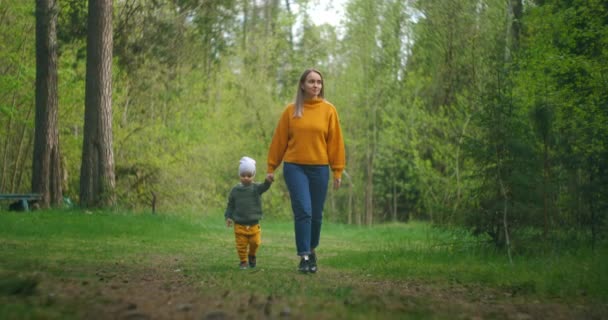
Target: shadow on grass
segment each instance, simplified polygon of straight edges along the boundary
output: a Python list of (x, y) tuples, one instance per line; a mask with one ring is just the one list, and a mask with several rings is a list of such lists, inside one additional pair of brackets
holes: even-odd
[(39, 284), (39, 280), (33, 277), (21, 277), (15, 274), (4, 274), (0, 276), (0, 294), (8, 296), (10, 295), (21, 296), (29, 296), (35, 294), (36, 288)]

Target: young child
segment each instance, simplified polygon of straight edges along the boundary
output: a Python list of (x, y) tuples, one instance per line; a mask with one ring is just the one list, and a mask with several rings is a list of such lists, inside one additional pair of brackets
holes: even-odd
[(256, 171), (255, 160), (248, 157), (242, 157), (240, 161), (239, 169), (240, 183), (233, 187), (230, 192), (227, 207), (225, 213), (226, 227), (234, 226), (237, 252), (240, 260), (239, 269), (256, 268), (256, 253), (261, 242), (261, 228), (259, 222), (262, 218), (263, 212), (262, 213), (261, 195), (270, 188), (272, 181), (268, 178), (262, 183), (255, 183), (254, 179)]

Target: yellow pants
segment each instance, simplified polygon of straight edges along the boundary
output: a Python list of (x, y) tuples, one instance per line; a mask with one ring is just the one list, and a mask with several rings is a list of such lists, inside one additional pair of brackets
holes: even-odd
[(234, 226), (234, 230), (236, 242), (236, 247), (239, 258), (241, 262), (248, 262), (247, 256), (255, 256), (259, 247), (261, 243), (261, 226), (258, 224), (251, 226), (242, 225), (235, 223)]

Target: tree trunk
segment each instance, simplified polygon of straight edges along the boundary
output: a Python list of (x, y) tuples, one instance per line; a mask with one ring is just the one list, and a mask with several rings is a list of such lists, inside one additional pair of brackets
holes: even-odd
[[(366, 174), (365, 197), (365, 206), (366, 224), (370, 226), (373, 224), (374, 208), (374, 185), (373, 187), (374, 175), (373, 166), (375, 157), (376, 149), (377, 126), (376, 121), (377, 104), (375, 102), (372, 106), (372, 116), (370, 120), (370, 132), (368, 132), (368, 149), (366, 159)], [(370, 105), (369, 102), (365, 105)], [(370, 74), (367, 71), (366, 74)]]
[(57, 118), (58, 110), (57, 75), (57, 21), (58, 9), (56, 0), (36, 0), (36, 97), (35, 103), (36, 107), (32, 183), (32, 191), (42, 194), (42, 201), (39, 205), (43, 207), (60, 204), (62, 200), (61, 177), (61, 172)]
[(508, 222), (508, 205), (509, 199), (505, 185), (502, 178), (502, 168), (501, 164), (502, 160), (501, 154), (497, 148), (496, 152), (497, 160), (497, 178), (500, 188), (500, 192), (503, 199), (503, 210), (502, 221), (505, 240), (505, 244), (510, 264), (514, 264), (513, 263), (511, 252), (511, 246), (509, 233)]
[(395, 177), (393, 177), (392, 182), (392, 201), (391, 220), (392, 222), (396, 222), (398, 221), (397, 217), (398, 205), (398, 196), (399, 196), (396, 190), (396, 181)]
[[(19, 139), (16, 155), (13, 168), (13, 176), (11, 182), (11, 192), (15, 192), (20, 189), (22, 183), (22, 179), (24, 171), (25, 161), (21, 160), (25, 153), (24, 149), (25, 150), (30, 150), (32, 146), (33, 135), (26, 134), (27, 126), (22, 124), (21, 133)], [(26, 119), (30, 118), (32, 109), (29, 109), (27, 114)]]
[(350, 226), (353, 222), (353, 188), (352, 184), (350, 185), (349, 186), (348, 205), (348, 222), (347, 222)]
[(517, 51), (519, 48), (520, 38), (522, 26), (522, 22), (521, 21), (523, 17), (523, 5), (522, 0), (511, 0), (510, 4), (512, 16), (513, 16), (511, 28), (511, 32), (513, 40), (512, 47), (513, 51)]
[(250, 1), (248, 0), (242, 0), (242, 12), (243, 16), (242, 27), (242, 39), (241, 48), (244, 52), (245, 51), (247, 47), (248, 34), (249, 26), (249, 5)]
[[(591, 239), (591, 247), (592, 251), (595, 251), (595, 245), (597, 240), (596, 216), (594, 199), (595, 195), (595, 191), (590, 191), (592, 192), (588, 192), (588, 198), (590, 215)], [(596, 190), (596, 186), (595, 184), (594, 177), (596, 173), (595, 171), (593, 158), (590, 155), (588, 158), (588, 173), (589, 185), (591, 190)]]
[(354, 190), (354, 185), (351, 177), (348, 173), (347, 171), (343, 171), (343, 177), (347, 179), (348, 179), (348, 197), (347, 212), (348, 210), (347, 219), (347, 224), (350, 225), (353, 223), (353, 212)]
[[(291, 24), (290, 22), (289, 29), (290, 31), (288, 35), (290, 37), (288, 38), (289, 46), (290, 50), (293, 50), (294, 46), (294, 42), (293, 29)], [(287, 12), (288, 16), (291, 16), (292, 12), (291, 10), (290, 1), (289, 0), (285, 0), (285, 5)]]
[(543, 186), (542, 190), (543, 198), (543, 205), (544, 227), (544, 237), (546, 241), (549, 231), (550, 220), (549, 215), (549, 196), (548, 196), (550, 169), (549, 160), (548, 137), (545, 135), (543, 142)]
[[(373, 200), (373, 151), (368, 151), (366, 166), (366, 173), (365, 196), (365, 223), (370, 226), (373, 224), (373, 207), (374, 209)], [(368, 148), (372, 148), (369, 145)]]
[(115, 205), (115, 185), (114, 164), (112, 144), (112, 87), (111, 83), (112, 69), (112, 48), (113, 44), (112, 29), (112, 0), (89, 0), (88, 19), (87, 52), (84, 133), (80, 183), (80, 206), (85, 207), (106, 207)]

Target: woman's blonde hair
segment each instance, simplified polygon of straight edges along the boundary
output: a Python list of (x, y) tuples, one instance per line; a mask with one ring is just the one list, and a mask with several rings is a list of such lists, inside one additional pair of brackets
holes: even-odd
[(302, 116), (303, 112), (304, 96), (304, 91), (302, 87), (308, 75), (312, 72), (319, 74), (323, 85), (321, 88), (319, 95), (320, 98), (324, 98), (324, 81), (323, 76), (320, 71), (312, 68), (304, 71), (302, 74), (298, 83), (298, 88), (295, 100), (295, 104), (294, 117), (298, 118)]

